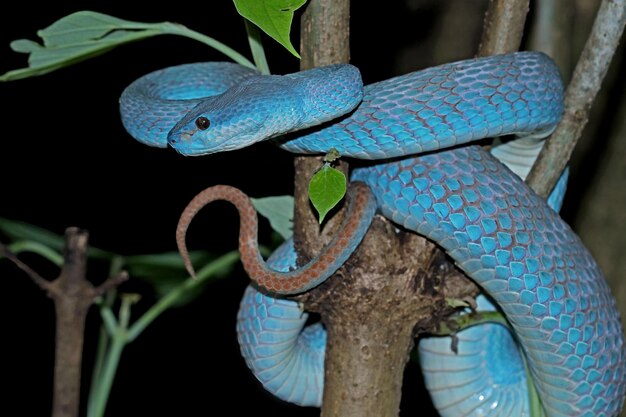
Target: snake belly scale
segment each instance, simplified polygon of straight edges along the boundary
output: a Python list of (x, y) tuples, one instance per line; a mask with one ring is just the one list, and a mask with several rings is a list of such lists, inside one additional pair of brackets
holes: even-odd
[[(259, 76), (249, 70), (233, 69), (234, 78), (206, 75), (214, 81), (223, 79), (213, 96), (199, 99), (206, 91), (185, 87), (179, 95), (171, 79), (182, 78), (193, 65), (173, 68), (135, 81), (122, 96), (120, 107), (126, 129), (140, 141), (155, 146), (171, 146), (184, 155), (200, 155), (243, 148), (261, 140), (273, 139), (283, 148), (294, 153), (324, 153), (335, 147), (344, 157), (383, 160), (354, 170), (350, 179), (358, 185), (353, 212), (372, 216), (374, 207), (388, 219), (439, 244), (468, 276), (475, 280), (505, 314), (512, 327), (522, 356), (526, 358), (547, 416), (617, 416), (622, 406), (626, 388), (626, 357), (622, 329), (615, 302), (597, 264), (577, 236), (550, 207), (499, 161), (477, 146), (460, 146), (476, 140), (499, 135), (544, 136), (553, 130), (562, 113), (562, 86), (558, 70), (550, 59), (541, 53), (524, 52), (445, 64), (362, 87), (359, 73), (352, 65), (338, 65), (282, 76)], [(320, 405), (324, 334), (320, 326), (303, 331), (304, 322), (295, 319), (293, 303), (248, 289), (239, 311), (238, 335), (245, 360), (264, 386), (281, 398), (305, 405)], [(466, 383), (473, 388), (480, 371), (474, 355), (468, 355), (465, 372), (445, 375), (446, 369), (430, 372), (432, 397), (453, 399), (439, 402), (442, 416), (501, 416), (527, 413), (526, 406), (513, 407), (511, 402), (524, 401), (524, 395), (499, 396), (493, 393), (506, 385), (505, 375), (490, 375), (495, 383), (474, 394), (456, 393), (455, 386)], [(256, 254), (246, 258), (247, 272), (263, 271), (265, 283), (272, 279), (272, 270), (291, 271), (292, 248), (280, 249), (268, 268)], [(320, 283), (338, 263), (329, 258), (308, 266), (313, 273), (281, 292), (297, 293)], [(369, 219), (346, 226), (357, 235), (367, 228)], [(355, 248), (337, 241), (341, 250), (327, 249), (333, 257)], [(203, 203), (198, 201), (185, 218), (182, 231)], [(233, 64), (215, 64), (226, 75)], [(506, 372), (506, 368), (496, 366), (488, 372)], [(163, 98), (160, 87), (169, 92)]]

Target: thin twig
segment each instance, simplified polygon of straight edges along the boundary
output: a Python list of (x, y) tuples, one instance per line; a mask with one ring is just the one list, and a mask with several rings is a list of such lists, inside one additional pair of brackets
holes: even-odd
[(94, 289), (94, 296), (102, 296), (108, 291), (113, 289), (128, 279), (128, 275), (127, 271), (120, 271), (115, 275), (106, 279), (104, 282)]
[(588, 39), (583, 50), (565, 95), (565, 110), (562, 120), (540, 153), (527, 179), (527, 183), (541, 196), (545, 198), (550, 193), (568, 162), (575, 146), (588, 120), (590, 108), (599, 90), (623, 31), (626, 20), (626, 0), (603, 0), (597, 14)]
[(55, 290), (53, 286), (52, 286), (50, 281), (46, 280), (29, 266), (23, 262), (12, 252), (7, 248), (4, 244), (0, 243), (0, 254), (16, 265), (20, 269), (26, 273), (32, 280), (36, 284), (43, 290), (49, 293)]

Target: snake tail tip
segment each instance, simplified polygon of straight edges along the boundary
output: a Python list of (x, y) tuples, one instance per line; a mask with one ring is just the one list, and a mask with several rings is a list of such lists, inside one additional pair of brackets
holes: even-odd
[(198, 280), (198, 278), (195, 270), (192, 265), (187, 265), (186, 268), (189, 275), (193, 280)]

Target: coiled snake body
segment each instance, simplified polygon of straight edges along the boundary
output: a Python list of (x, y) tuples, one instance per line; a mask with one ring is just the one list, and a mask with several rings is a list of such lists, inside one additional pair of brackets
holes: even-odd
[[(282, 76), (258, 76), (251, 70), (228, 63), (194, 64), (161, 70), (138, 79), (123, 93), (120, 106), (125, 127), (136, 139), (154, 146), (170, 145), (184, 155), (198, 155), (240, 148), (272, 137), (282, 148), (299, 153), (323, 153), (335, 148), (344, 156), (366, 159), (395, 159), (356, 169), (350, 178), (359, 185), (352, 197), (358, 219), (345, 221), (343, 232), (317, 264), (315, 260), (303, 270), (294, 270), (293, 249), (288, 242), (264, 265), (256, 248), (256, 224), (247, 217), (253, 211), (244, 195), (230, 188), (209, 189), (206, 193), (235, 202), (242, 215), (240, 247), (247, 272), (274, 293), (297, 293), (318, 284), (332, 274), (359, 242), (375, 209), (398, 225), (425, 236), (442, 246), (466, 274), (475, 280), (506, 315), (521, 349), (504, 329), (495, 325), (469, 329), (460, 335), (459, 355), (450, 352), (449, 343), (425, 339), (419, 346), (427, 385), (442, 416), (527, 415), (526, 391), (521, 352), (525, 355), (547, 416), (616, 416), (621, 409), (626, 387), (626, 360), (622, 329), (615, 302), (598, 266), (580, 240), (552, 209), (497, 159), (476, 146), (458, 146), (477, 139), (503, 135), (544, 136), (554, 128), (562, 112), (562, 86), (556, 66), (544, 54), (527, 52), (456, 62), (401, 76), (362, 88), (358, 70), (348, 65), (338, 65)], [(248, 288), (238, 315), (238, 335), (245, 360), (264, 386), (281, 398), (304, 405), (320, 405), (325, 334), (320, 324), (302, 330), (306, 317), (295, 303)], [(181, 217), (180, 241), (192, 216), (207, 200), (199, 197)]]

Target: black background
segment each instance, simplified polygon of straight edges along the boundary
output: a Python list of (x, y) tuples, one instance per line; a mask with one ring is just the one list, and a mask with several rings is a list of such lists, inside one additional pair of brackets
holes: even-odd
[[(0, 84), (2, 131), (0, 135), (0, 216), (32, 223), (60, 234), (70, 225), (89, 230), (91, 245), (122, 254), (152, 253), (175, 250), (173, 233), (179, 213), (194, 194), (210, 185), (221, 183), (235, 185), (255, 197), (292, 194), (292, 156), (266, 143), (239, 151), (198, 158), (185, 158), (168, 149), (149, 148), (133, 140), (124, 130), (118, 116), (118, 98), (125, 86), (148, 71), (185, 62), (226, 60), (224, 56), (195, 41), (180, 37), (162, 36), (116, 48), (110, 53), (41, 77)], [(263, 391), (240, 358), (234, 332), (236, 309), (247, 280), (239, 266), (230, 278), (212, 284), (198, 300), (183, 308), (167, 311), (124, 351), (106, 415), (213, 415), (220, 407), (235, 415), (255, 408), (260, 414), (318, 416), (317, 409), (301, 409), (279, 401)], [(52, 304), (31, 281), (7, 262), (0, 262), (3, 301), (0, 305), (2, 324), (2, 377), (9, 384), (3, 391), (3, 406), (26, 415), (47, 415), (50, 411), (54, 345), (54, 313)], [(35, 32), (73, 11), (90, 9), (130, 20), (150, 22), (173, 21), (207, 34), (248, 55), (244, 26), (230, 1), (195, 2), (183, 0), (171, 4), (152, 2), (146, 8), (130, 2), (64, 1), (36, 5), (23, 1), (2, 14), (0, 28), (0, 72), (25, 66), (25, 56), (11, 52), (7, 43), (18, 38), (36, 39)], [(404, 46), (422, 43), (426, 54), (415, 57), (414, 70), (432, 64), (428, 51), (430, 29), (438, 12), (437, 8), (408, 9), (401, 1), (391, 1), (376, 9), (352, 7), (352, 62), (361, 69), (366, 84), (398, 74), (396, 52)], [(189, 245), (221, 253), (236, 248), (237, 218), (234, 210), (216, 206), (205, 210), (194, 223)], [(411, 364), (408, 368), (402, 406), (403, 415), (428, 415), (431, 405), (420, 384), (417, 366)], [(265, 42), (271, 71), (279, 74), (298, 70), (298, 60), (269, 40)], [(100, 319), (95, 308), (89, 315), (85, 346), (84, 394), (88, 386)], [(139, 292), (143, 298), (134, 310), (134, 318), (155, 302), (150, 287), (133, 279), (120, 287), (123, 292)], [(95, 283), (103, 281), (107, 271), (101, 264), (90, 265), (89, 277)], [(56, 269), (27, 256), (44, 276), (54, 278)], [(297, 48), (298, 14), (292, 38)], [(268, 242), (269, 230), (264, 227), (261, 239)]]

